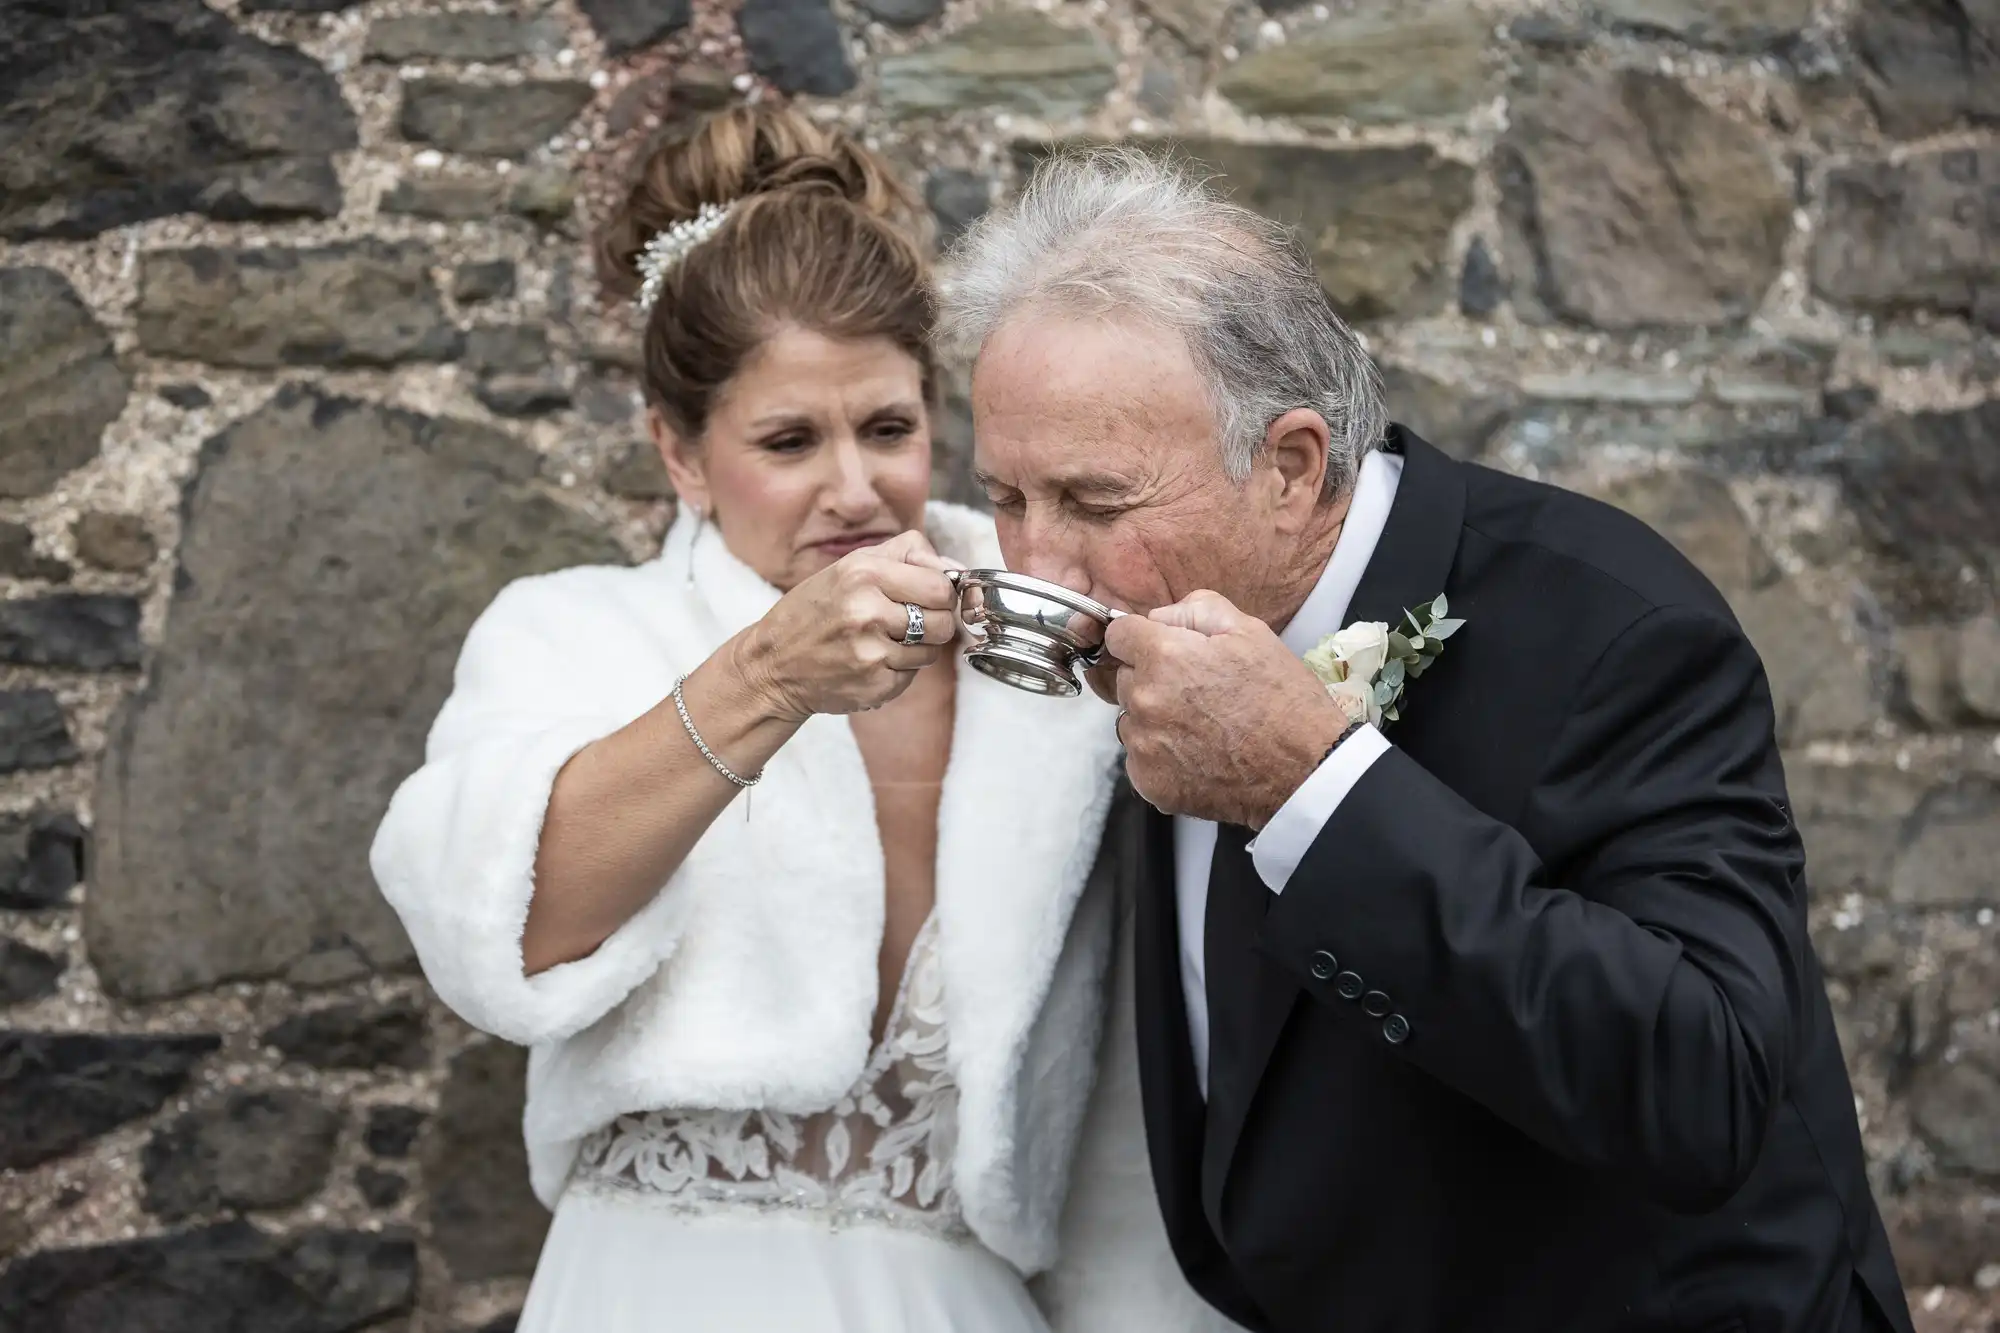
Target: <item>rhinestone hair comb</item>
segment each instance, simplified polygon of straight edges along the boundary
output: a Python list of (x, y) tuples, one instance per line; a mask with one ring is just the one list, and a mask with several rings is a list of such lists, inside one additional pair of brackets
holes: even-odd
[(704, 203), (693, 217), (675, 223), (649, 238), (636, 263), (643, 280), (637, 296), (637, 306), (642, 315), (649, 314), (658, 297), (667, 273), (697, 246), (715, 234), (726, 220), (733, 206)]

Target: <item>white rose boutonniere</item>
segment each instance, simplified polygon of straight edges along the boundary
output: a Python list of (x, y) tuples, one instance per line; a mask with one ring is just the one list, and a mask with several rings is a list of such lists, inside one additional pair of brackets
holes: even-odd
[(1384, 669), (1390, 653), (1390, 627), (1384, 622), (1356, 622), (1330, 637), (1335, 656), (1346, 666), (1346, 678), (1372, 681)]
[(1350, 720), (1377, 723), (1398, 720), (1402, 693), (1407, 682), (1420, 676), (1442, 651), (1443, 643), (1466, 622), (1447, 618), (1448, 602), (1442, 593), (1429, 603), (1406, 613), (1395, 629), (1383, 622), (1356, 622), (1324, 639), (1303, 658)]
[(1328, 691), (1350, 721), (1364, 721), (1378, 725), (1383, 719), (1382, 707), (1374, 700), (1374, 687), (1372, 682), (1357, 677), (1327, 684)]

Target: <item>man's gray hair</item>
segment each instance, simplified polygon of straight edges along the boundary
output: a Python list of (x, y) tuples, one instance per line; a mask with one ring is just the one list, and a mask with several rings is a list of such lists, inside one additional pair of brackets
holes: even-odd
[(942, 300), (941, 334), (949, 350), (969, 359), (1008, 318), (1030, 308), (1086, 317), (1126, 315), (1178, 332), (1193, 356), (1214, 412), (1228, 476), (1247, 477), (1271, 423), (1289, 409), (1317, 410), (1331, 431), (1327, 492), (1336, 496), (1351, 489), (1363, 457), (1381, 442), (1388, 423), (1379, 374), (1358, 339), (1329, 307), (1308, 254), (1288, 229), (1250, 210), (1230, 204), (1174, 159), (1120, 146), (1065, 150), (1043, 161), (1015, 204), (982, 217), (952, 249)]

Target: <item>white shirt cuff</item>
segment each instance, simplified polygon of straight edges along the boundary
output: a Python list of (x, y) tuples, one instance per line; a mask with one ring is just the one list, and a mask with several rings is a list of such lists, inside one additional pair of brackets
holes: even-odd
[(1374, 725), (1365, 723), (1304, 781), (1255, 838), (1246, 845), (1256, 870), (1271, 892), (1280, 893), (1336, 809), (1372, 764), (1389, 748), (1389, 742)]

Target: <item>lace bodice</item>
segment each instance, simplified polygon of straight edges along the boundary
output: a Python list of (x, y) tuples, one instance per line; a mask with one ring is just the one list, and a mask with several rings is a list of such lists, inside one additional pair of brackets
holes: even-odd
[(807, 1116), (767, 1110), (659, 1110), (620, 1117), (584, 1140), (572, 1178), (573, 1187), (636, 1192), (667, 1206), (698, 1212), (783, 1209), (809, 1212), (835, 1225), (856, 1221), (888, 1222), (959, 1238), (968, 1235), (950, 1173), (957, 1135), (957, 1090), (949, 1070), (934, 913), (914, 939), (884, 1033), (857, 1082), (832, 1108)]

